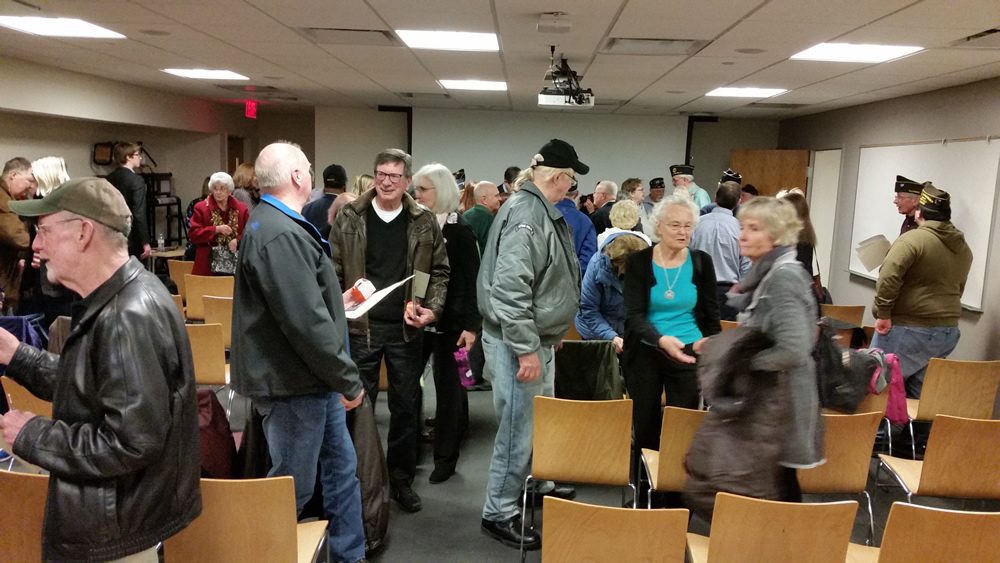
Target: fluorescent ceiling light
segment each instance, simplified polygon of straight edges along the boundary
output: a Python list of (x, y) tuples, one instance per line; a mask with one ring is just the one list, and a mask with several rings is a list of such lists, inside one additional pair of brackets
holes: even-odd
[(426, 49), (464, 51), (481, 51), (494, 52), (499, 51), (499, 45), (495, 34), (489, 33), (442, 31), (402, 30), (395, 30), (396, 33), (408, 47), (415, 49)]
[(503, 81), (467, 80), (440, 80), (439, 83), (442, 87), (448, 90), (467, 90), (490, 91), (507, 91), (507, 83)]
[(177, 76), (188, 78), (210, 80), (249, 80), (249, 78), (240, 74), (227, 70), (199, 69), (161, 69), (165, 72)]
[(706, 96), (717, 97), (759, 98), (769, 98), (787, 92), (787, 89), (771, 88), (737, 87), (724, 87), (717, 88), (705, 94)]
[(836, 62), (877, 63), (889, 61), (923, 50), (920, 46), (902, 46), (867, 44), (835, 43), (821, 43), (791, 56), (792, 60), (806, 60)]
[(63, 18), (0, 16), (0, 26), (26, 33), (43, 36), (56, 37), (91, 38), (112, 39), (122, 39), (126, 37), (121, 34), (76, 18)]

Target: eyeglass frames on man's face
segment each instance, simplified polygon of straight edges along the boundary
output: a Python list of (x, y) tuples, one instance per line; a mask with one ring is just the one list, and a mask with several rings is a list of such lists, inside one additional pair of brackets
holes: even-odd
[(577, 180), (575, 176), (567, 172), (563, 172), (562, 174), (566, 176), (570, 181), (570, 184), (571, 188), (575, 188), (578, 184)]
[(37, 225), (36, 228), (37, 237), (43, 239), (47, 237), (50, 233), (53, 226), (56, 225), (76, 221), (82, 221), (82, 218), (70, 218), (62, 220), (49, 222), (48, 224), (44, 225)]
[(375, 177), (376, 181), (381, 182), (387, 178), (393, 183), (397, 183), (404, 177), (403, 174), (393, 173), (387, 173), (379, 170), (375, 170)]

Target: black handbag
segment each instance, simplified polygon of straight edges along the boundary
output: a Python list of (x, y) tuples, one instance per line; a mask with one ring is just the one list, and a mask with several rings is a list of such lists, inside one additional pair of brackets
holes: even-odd
[(228, 246), (213, 246), (211, 249), (211, 254), (210, 269), (213, 274), (218, 274), (235, 275), (236, 267), (238, 253), (229, 249)]

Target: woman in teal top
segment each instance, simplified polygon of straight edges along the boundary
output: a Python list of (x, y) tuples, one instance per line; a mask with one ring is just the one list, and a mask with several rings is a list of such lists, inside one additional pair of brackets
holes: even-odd
[(626, 386), (633, 401), (633, 420), (637, 452), (644, 448), (658, 449), (661, 420), (660, 403), (661, 392), (666, 394), (666, 405), (697, 409), (699, 397), (696, 375), (696, 355), (705, 339), (720, 331), (714, 268), (709, 254), (687, 248), (699, 214), (691, 199), (680, 196), (670, 196), (662, 199), (653, 209), (652, 216), (660, 242), (653, 247), (630, 255), (626, 265), (624, 295), (626, 319), (623, 364)]

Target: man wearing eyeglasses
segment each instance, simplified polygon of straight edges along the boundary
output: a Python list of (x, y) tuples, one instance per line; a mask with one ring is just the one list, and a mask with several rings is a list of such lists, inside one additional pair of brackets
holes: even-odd
[(121, 142), (115, 145), (113, 153), (118, 167), (110, 174), (106, 178), (123, 196), (133, 216), (133, 222), (129, 238), (129, 254), (144, 259), (148, 258), (151, 252), (147, 219), (147, 189), (144, 179), (134, 171), (142, 165), (141, 145), (133, 142)]
[(20, 218), (10, 210), (9, 204), (13, 200), (25, 199), (37, 184), (33, 175), (31, 162), (22, 157), (15, 157), (5, 163), (0, 181), (0, 246), (0, 286), (7, 299), (0, 298), (0, 306), (4, 311), (13, 310), (16, 306), (19, 293), (21, 275), (30, 244), (29, 234)]
[(52, 417), (14, 409), (0, 417), (0, 431), (17, 456), (50, 472), (42, 539), (42, 560), (157, 562), (157, 545), (189, 524), (201, 512), (198, 410), (190, 346), (182, 319), (164, 285), (127, 252), (127, 237), (132, 217), (124, 199), (107, 181), (97, 178), (78, 178), (65, 183), (42, 199), (13, 202), (10, 209), (24, 216), (39, 217), (33, 248), (46, 265), (48, 281), (65, 286), (83, 298), (73, 310), (72, 332), (59, 356), (18, 342), (12, 334), (0, 329), (0, 363), (7, 364), (7, 374), (38, 397), (53, 402)]
[(923, 185), (898, 174), (894, 186), (895, 196), (893, 202), (900, 214), (905, 216), (900, 231), (900, 235), (917, 228), (919, 226), (916, 220), (915, 215), (919, 208), (919, 200)]
[(390, 474), (390, 494), (405, 512), (416, 512), (422, 509), (421, 500), (412, 487), (417, 465), (421, 389), (418, 383), (422, 372), (422, 328), (436, 321), (443, 309), (449, 275), (449, 267), (442, 233), (434, 213), (421, 207), (406, 193), (411, 177), (411, 156), (400, 149), (385, 149), (374, 158), (374, 187), (340, 210), (331, 231), (332, 261), (343, 287), (349, 288), (364, 277), (381, 289), (419, 272), (429, 274), (425, 295), (414, 295), (413, 280), (391, 293), (359, 319), (349, 322), (351, 356), (357, 364), (367, 394), (375, 401), (378, 391), (380, 364), (384, 358), (389, 382), (388, 404), (390, 412), (387, 458)]

